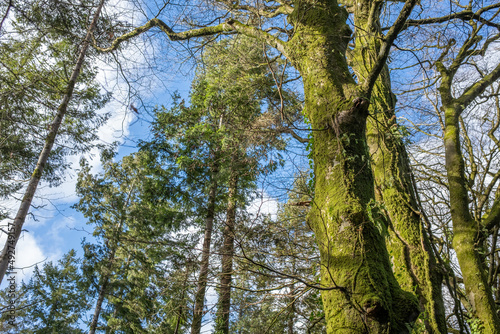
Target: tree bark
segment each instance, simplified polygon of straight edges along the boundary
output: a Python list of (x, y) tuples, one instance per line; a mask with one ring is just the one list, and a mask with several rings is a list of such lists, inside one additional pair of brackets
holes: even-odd
[(109, 275), (107, 275), (104, 279), (99, 290), (99, 293), (92, 321), (90, 326), (89, 333), (90, 334), (95, 334), (97, 328), (99, 316), (102, 308), (102, 304), (104, 300), (108, 283), (109, 281)]
[(75, 85), (85, 59), (86, 53), (91, 41), (92, 34), (97, 24), (105, 0), (100, 0), (92, 21), (89, 27), (73, 71), (68, 83), (66, 94), (58, 108), (56, 115), (52, 123), (43, 148), (41, 152), (35, 169), (31, 177), (19, 208), (13, 223), (8, 223), (8, 237), (4, 247), (0, 256), (0, 283), (2, 282), (9, 265), (9, 255), (14, 253), (15, 248), (20, 236), (24, 222), (31, 206), (32, 201), (57, 135), (59, 128), (66, 113), (68, 105), (72, 97)]
[(199, 334), (201, 330), (206, 289), (209, 266), (210, 251), (211, 245), (211, 239), (213, 228), (213, 223), (215, 214), (215, 210), (217, 190), (217, 177), (218, 169), (215, 167), (211, 173), (209, 194), (207, 208), (207, 214), (205, 220), (205, 229), (201, 263), (197, 290), (195, 297), (195, 305), (193, 315), (193, 320), (191, 328), (191, 334)]
[[(446, 333), (447, 329), (442, 294), (442, 274), (438, 267), (428, 238), (419, 215), (415, 189), (412, 180), (408, 157), (397, 125), (395, 113), (396, 99), (391, 89), (389, 69), (385, 65), (373, 87), (372, 100), (369, 110), (372, 116), (367, 123), (367, 142), (369, 147), (376, 188), (376, 198), (387, 211), (390, 235), (386, 243), (393, 264), (392, 268), (402, 288), (406, 291), (417, 294), (421, 310), (426, 311), (423, 320), (428, 333)], [(380, 51), (380, 46), (383, 36), (379, 20), (381, 3), (374, 14), (371, 10), (371, 3), (366, 1), (353, 6), (354, 22), (357, 27), (355, 47), (349, 55), (349, 62), (360, 81), (368, 76)]]
[(368, 98), (351, 76), (346, 61), (346, 51), (351, 32), (346, 24), (347, 12), (332, 1), (305, 1), (297, 4), (292, 15), (295, 32), (294, 37), (288, 42), (286, 50), (293, 64), (300, 72), (304, 82), (305, 104), (305, 115), (310, 122), (313, 130), (313, 149), (311, 153), (314, 163), (315, 185), (315, 195), (308, 221), (315, 233), (321, 255), (321, 280), (322, 296), (327, 325), (327, 333), (357, 334), (362, 333), (408, 333), (405, 323), (412, 323), (418, 315), (416, 298), (411, 294), (402, 290), (394, 277), (384, 240), (379, 230), (385, 222), (371, 219), (368, 213), (368, 207), (375, 197), (365, 133), (365, 128), (369, 105)]
[(232, 272), (234, 249), (234, 232), (236, 216), (237, 199), (236, 198), (237, 193), (238, 177), (237, 172), (233, 169), (230, 176), (228, 194), (228, 200), (226, 216), (226, 222), (223, 233), (222, 264), (221, 283), (219, 293), (219, 303), (216, 322), (216, 334), (229, 334), (229, 324), (231, 301), (231, 290)]
[(483, 257), (479, 254), (481, 233), (469, 210), (468, 193), (466, 185), (465, 166), (460, 145), (460, 138), (459, 117), (463, 106), (451, 103), (442, 93), (443, 108), (445, 115), (445, 128), (444, 139), (446, 167), (449, 187), (451, 214), (453, 225), (453, 245), (461, 270), (466, 294), (477, 317), (481, 321), (483, 329), (481, 333), (486, 334), (500, 333), (500, 319), (497, 314), (492, 292), (487, 277), (487, 272)]

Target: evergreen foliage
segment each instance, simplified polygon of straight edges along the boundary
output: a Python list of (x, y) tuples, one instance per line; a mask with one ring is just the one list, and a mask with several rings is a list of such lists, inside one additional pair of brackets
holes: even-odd
[[(6, 24), (12, 26), (7, 30), (4, 26), (0, 39), (0, 197), (5, 198), (22, 187), (24, 179), (28, 179), (33, 171), (59, 104), (66, 91), (81, 41), (84, 37), (90, 12), (94, 8), (91, 4), (84, 2), (78, 4), (31, 1), (16, 3)], [(63, 123), (57, 140), (42, 178), (52, 186), (62, 183), (63, 173), (68, 166), (64, 158), (68, 155), (89, 150), (97, 138), (96, 131), (106, 120), (109, 115), (97, 113), (109, 99), (109, 94), (103, 94), (96, 80), (97, 68), (92, 65), (84, 65), (73, 98), (68, 107), (67, 117)]]

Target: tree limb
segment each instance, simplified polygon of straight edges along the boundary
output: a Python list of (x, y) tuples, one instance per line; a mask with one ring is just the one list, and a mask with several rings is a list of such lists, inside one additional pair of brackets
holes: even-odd
[(387, 58), (394, 41), (404, 27), (407, 20), (418, 0), (407, 0), (404, 5), (398, 17), (394, 23), (385, 37), (384, 42), (381, 46), (379, 53), (377, 57), (377, 60), (370, 73), (365, 80), (362, 86), (362, 90), (367, 95), (365, 96), (369, 98), (375, 82), (386, 63)]
[(280, 15), (285, 15), (289, 14), (293, 11), (293, 7), (288, 4), (282, 3), (278, 6), (267, 6), (265, 5), (260, 8), (254, 6), (246, 5), (241, 5), (235, 4), (231, 1), (223, 0), (225, 1), (219, 1), (228, 6), (229, 11), (236, 10), (244, 10), (249, 12), (255, 15), (260, 16), (267, 18), (274, 18)]
[(233, 30), (237, 32), (264, 42), (270, 46), (276, 49), (283, 54), (287, 59), (286, 43), (278, 38), (262, 30), (255, 27), (243, 24), (237, 20), (231, 19), (226, 20), (226, 24), (233, 28)]
[[(500, 30), (500, 25), (487, 20), (481, 17), (481, 14), (491, 9), (500, 8), (500, 3), (499, 3), (484, 7), (479, 10), (475, 13), (470, 10), (466, 10), (448, 15), (440, 17), (423, 19), (417, 20), (407, 20), (404, 28), (412, 26), (417, 26), (425, 24), (442, 23), (455, 19), (459, 19), (465, 21), (473, 20), (477, 20), (482, 23), (489, 26), (494, 27)], [(385, 28), (382, 30), (386, 30), (389, 28)]]
[(155, 18), (150, 20), (145, 24), (115, 39), (109, 47), (103, 48), (96, 45), (94, 40), (94, 46), (98, 51), (105, 52), (109, 52), (117, 49), (120, 44), (149, 30), (154, 27), (158, 27), (168, 36), (171, 41), (186, 40), (193, 38), (213, 35), (223, 33), (236, 32), (258, 39), (275, 48), (286, 56), (285, 47), (286, 43), (264, 31), (254, 27), (243, 24), (242, 23), (231, 18), (226, 20), (224, 23), (214, 26), (210, 26), (197, 29), (193, 29), (182, 32), (174, 32), (169, 26), (159, 19)]
[(493, 83), (500, 78), (500, 64), (498, 64), (493, 71), (489, 74), (485, 76), (480, 80), (466, 89), (462, 95), (456, 101), (463, 106), (467, 106), (476, 98), (481, 94)]
[(494, 202), (490, 212), (484, 220), (483, 222), (483, 226), (488, 230), (492, 230), (494, 227), (499, 225), (500, 221), (500, 197), (497, 197)]
[(131, 31), (115, 39), (109, 47), (103, 48), (96, 45), (94, 40), (94, 46), (98, 51), (105, 52), (109, 52), (117, 49), (120, 44), (149, 30), (154, 27), (158, 27), (168, 36), (171, 41), (186, 40), (197, 37), (209, 36), (212, 35), (232, 31), (234, 29), (226, 23), (224, 23), (214, 26), (210, 26), (202, 28), (189, 30), (177, 33), (172, 30), (169, 26), (159, 19), (153, 18), (143, 25), (134, 29)]

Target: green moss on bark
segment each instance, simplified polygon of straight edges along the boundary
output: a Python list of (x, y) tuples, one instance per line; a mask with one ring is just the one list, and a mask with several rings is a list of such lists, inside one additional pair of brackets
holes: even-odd
[[(420, 309), (425, 312), (425, 328), (430, 333), (446, 333), (446, 326), (441, 287), (442, 278), (432, 254), (430, 245), (418, 213), (408, 160), (395, 117), (396, 98), (392, 93), (388, 69), (384, 68), (373, 89), (370, 109), (371, 117), (367, 127), (367, 137), (376, 187), (376, 197), (388, 215), (390, 237), (386, 239), (393, 270), (401, 287), (407, 292), (418, 295)], [(355, 25), (361, 28), (357, 31), (355, 48), (349, 52), (349, 62), (360, 81), (367, 77), (374, 66), (379, 51), (382, 34), (377, 14), (370, 11), (371, 7), (368, 2), (362, 2), (354, 11)]]
[(486, 334), (500, 333), (500, 320), (496, 311), (496, 306), (486, 276), (486, 272), (482, 257), (476, 248), (478, 244), (478, 238), (481, 234), (480, 228), (473, 219), (469, 210), (468, 196), (466, 182), (464, 161), (461, 150), (458, 118), (462, 110), (461, 106), (453, 103), (445, 98), (443, 104), (445, 115), (445, 132), (444, 137), (446, 166), (450, 196), (450, 205), (453, 224), (453, 245), (462, 273), (466, 294), (476, 316), (482, 323), (483, 327), (481, 333)]
[(312, 155), (315, 175), (315, 197), (308, 219), (315, 232), (321, 255), (322, 270), (321, 274), (322, 294), (328, 333), (407, 333), (406, 323), (410, 323), (418, 316), (417, 303), (413, 294), (402, 291), (393, 275), (384, 240), (368, 213), (367, 207), (374, 199), (373, 175), (370, 166), (365, 133), (365, 126), (368, 113), (368, 100), (363, 97), (349, 71), (345, 54), (350, 31), (345, 22), (347, 17), (346, 12), (331, 1), (304, 1), (296, 5), (291, 21), (295, 28), (295, 35), (286, 48), (292, 62), (301, 73), (304, 83), (306, 116), (311, 122), (314, 143)]

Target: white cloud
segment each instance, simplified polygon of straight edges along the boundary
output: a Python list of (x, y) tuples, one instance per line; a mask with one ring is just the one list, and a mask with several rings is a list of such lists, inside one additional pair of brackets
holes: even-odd
[(258, 195), (251, 203), (248, 208), (247, 212), (250, 214), (255, 216), (256, 218), (261, 217), (266, 215), (270, 215), (272, 219), (276, 219), (278, 211), (278, 203), (277, 199), (270, 197), (264, 190), (260, 190)]

